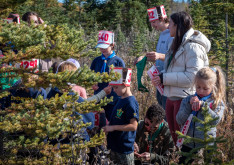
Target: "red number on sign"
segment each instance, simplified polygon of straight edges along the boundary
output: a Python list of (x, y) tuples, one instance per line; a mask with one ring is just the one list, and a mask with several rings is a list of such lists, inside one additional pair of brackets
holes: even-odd
[(99, 39), (97, 40), (104, 40), (104, 33), (100, 33), (99, 35)]
[(109, 35), (107, 34), (105, 34), (104, 40), (107, 41), (108, 41)]
[(128, 81), (130, 84), (131, 80), (131, 74), (130, 72)]
[(30, 66), (34, 68), (34, 61), (30, 61)]
[(37, 67), (37, 60), (35, 60), (34, 63), (34, 67)]
[(98, 42), (101, 38), (102, 33), (99, 33)]
[(154, 11), (150, 11), (148, 12), (149, 18), (149, 19), (153, 19), (154, 17)]
[(23, 67), (23, 63), (22, 61), (20, 67)]
[(25, 68), (27, 69), (29, 65), (29, 62), (27, 61), (25, 61), (24, 64), (25, 65), (27, 66)]
[(165, 10), (163, 7), (163, 14), (166, 15)]

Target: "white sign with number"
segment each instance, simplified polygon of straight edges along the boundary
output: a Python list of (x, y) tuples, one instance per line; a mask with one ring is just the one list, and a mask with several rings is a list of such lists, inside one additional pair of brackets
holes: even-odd
[(119, 73), (121, 76), (121, 78), (116, 81), (112, 81), (108, 84), (111, 85), (122, 85), (123, 83), (123, 70), (122, 69), (124, 68), (113, 68), (115, 73)]
[(131, 82), (132, 70), (133, 69), (128, 69), (127, 74), (125, 81), (125, 86), (130, 86)]
[(98, 42), (98, 44), (109, 44), (109, 45), (113, 43), (114, 43), (114, 33), (110, 31), (106, 31), (102, 30), (103, 31), (99, 31)]
[[(147, 73), (151, 79), (152, 80), (155, 76), (159, 76), (160, 73), (154, 64), (147, 72)], [(164, 87), (161, 83), (158, 87), (157, 85), (156, 87), (160, 93), (162, 95), (163, 95), (164, 89)]]
[(13, 19), (12, 18), (8, 18), (6, 19), (2, 19), (8, 22), (6, 23), (12, 23), (13, 21)]
[(159, 20), (159, 16), (161, 16), (163, 18), (167, 18), (167, 17), (164, 6), (165, 5), (161, 5), (161, 6), (156, 7), (148, 9), (147, 9), (150, 23), (151, 22), (157, 20)]
[(33, 69), (36, 68), (35, 73), (39, 71), (39, 59), (34, 59), (30, 60), (23, 60), (20, 65), (21, 68), (29, 69)]
[(130, 86), (131, 82), (132, 73), (132, 69), (128, 68), (115, 67), (117, 68), (113, 68), (113, 69), (115, 73), (119, 73), (121, 76), (122, 77), (118, 80), (116, 81), (112, 81), (108, 84), (111, 85), (120, 85), (124, 84), (126, 86)]
[(150, 23), (151, 22), (155, 20), (156, 20), (160, 19), (158, 17), (158, 15), (156, 7), (148, 9), (147, 8), (149, 19)]
[[(181, 133), (184, 135), (187, 135), (188, 130), (190, 126), (191, 120), (192, 122), (193, 114), (190, 114), (190, 115), (186, 121), (184, 125), (181, 129)], [(179, 138), (177, 141), (176, 145), (177, 147), (181, 147), (184, 141), (184, 138)]]
[(163, 18), (167, 18), (166, 12), (164, 6), (162, 4), (160, 7), (161, 15)]

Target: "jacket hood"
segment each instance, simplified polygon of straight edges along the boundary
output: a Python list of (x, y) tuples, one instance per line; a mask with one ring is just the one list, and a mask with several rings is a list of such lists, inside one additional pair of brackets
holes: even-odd
[(205, 48), (206, 52), (207, 53), (208, 53), (211, 47), (211, 44), (208, 38), (201, 32), (197, 30), (195, 30), (192, 28), (186, 32), (183, 38), (182, 43), (183, 45), (188, 42), (191, 41), (197, 43), (201, 45)]

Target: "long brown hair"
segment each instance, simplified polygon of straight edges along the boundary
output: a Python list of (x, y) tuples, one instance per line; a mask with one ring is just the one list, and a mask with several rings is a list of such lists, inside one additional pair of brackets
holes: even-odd
[(208, 80), (208, 82), (213, 86), (212, 95), (213, 100), (214, 98), (214, 102), (212, 106), (213, 111), (222, 101), (225, 105), (226, 98), (225, 100), (226, 92), (226, 85), (225, 76), (220, 67), (218, 66), (211, 68), (203, 68), (198, 71), (195, 77), (195, 84), (196, 84), (198, 79)]
[(191, 16), (186, 12), (182, 11), (182, 12), (175, 13), (171, 15), (170, 19), (172, 19), (172, 20), (177, 27), (176, 32), (176, 36), (175, 36), (172, 44), (171, 49), (173, 53), (173, 57), (175, 55), (182, 42), (183, 37), (186, 32), (192, 27), (193, 23)]

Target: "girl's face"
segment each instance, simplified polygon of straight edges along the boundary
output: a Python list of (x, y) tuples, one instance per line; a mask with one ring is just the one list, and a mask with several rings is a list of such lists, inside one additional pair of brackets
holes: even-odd
[(100, 48), (101, 53), (105, 56), (107, 57), (112, 54), (113, 50), (112, 52), (112, 46), (110, 46), (106, 49)]
[(170, 35), (171, 37), (175, 37), (176, 35), (177, 25), (175, 25), (173, 21), (171, 20), (173, 19), (170, 19), (169, 24)]
[(198, 79), (195, 86), (196, 86), (196, 91), (197, 95), (201, 97), (201, 98), (207, 96), (212, 92), (214, 84), (212, 84), (207, 80), (202, 79)]

